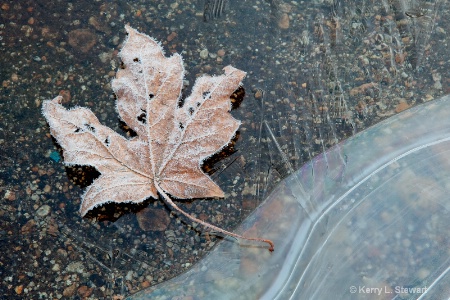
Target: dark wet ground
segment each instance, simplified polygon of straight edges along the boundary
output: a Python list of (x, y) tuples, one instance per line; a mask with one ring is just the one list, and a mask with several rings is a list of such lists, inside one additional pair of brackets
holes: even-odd
[[(0, 257), (0, 294), (7, 299), (40, 298), (71, 298), (103, 299), (127, 294), (175, 276), (191, 266), (213, 247), (218, 239), (184, 219), (177, 218), (159, 201), (151, 200), (140, 206), (107, 206), (82, 219), (78, 212), (82, 190), (95, 175), (95, 171), (84, 168), (65, 168), (59, 159), (60, 149), (50, 135), (48, 127), (40, 112), (41, 101), (63, 95), (67, 106), (85, 106), (93, 110), (101, 122), (119, 132), (125, 132), (116, 115), (110, 83), (120, 63), (116, 55), (125, 36), (124, 24), (128, 24), (161, 41), (167, 53), (176, 52), (183, 54), (186, 72), (185, 96), (199, 74), (220, 74), (223, 67), (230, 64), (249, 73), (244, 82), (245, 98), (232, 114), (243, 122), (234, 146), (228, 149), (227, 156), (208, 162), (207, 170), (226, 193), (226, 199), (179, 201), (183, 209), (207, 221), (231, 230), (262, 201), (279, 180), (325, 149), (343, 139), (407, 108), (445, 95), (450, 91), (448, 50), (449, 4), (444, 1), (337, 1), (286, 2), (276, 1), (229, 1), (220, 15), (205, 22), (203, 1), (32, 1), (0, 1), (0, 63), (2, 88), (0, 95), (0, 239), (2, 246)], [(153, 209), (137, 215), (153, 224), (148, 228), (138, 224), (136, 213), (147, 206)]]

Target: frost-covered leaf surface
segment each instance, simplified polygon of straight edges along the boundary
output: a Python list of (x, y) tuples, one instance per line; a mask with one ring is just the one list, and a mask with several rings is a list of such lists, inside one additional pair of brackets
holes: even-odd
[(51, 132), (63, 149), (64, 161), (66, 165), (87, 165), (95, 167), (101, 174), (86, 190), (82, 198), (80, 212), (83, 216), (93, 208), (108, 202), (141, 202), (150, 197), (157, 198), (157, 187), (176, 198), (187, 199), (203, 197), (224, 197), (224, 192), (201, 169), (202, 162), (228, 144), (241, 123), (229, 113), (231, 107), (230, 96), (240, 85), (246, 73), (230, 66), (225, 67), (223, 75), (213, 77), (205, 75), (197, 79), (191, 94), (180, 107), (179, 103), (184, 73), (182, 57), (178, 53), (166, 58), (160, 45), (150, 37), (126, 25), (128, 37), (120, 53), (124, 68), (120, 69), (112, 83), (112, 87), (117, 97), (117, 110), (121, 119), (138, 134), (135, 138), (128, 139), (101, 124), (92, 111), (82, 107), (67, 109), (61, 106), (61, 96), (43, 102), (43, 113), (49, 124)]

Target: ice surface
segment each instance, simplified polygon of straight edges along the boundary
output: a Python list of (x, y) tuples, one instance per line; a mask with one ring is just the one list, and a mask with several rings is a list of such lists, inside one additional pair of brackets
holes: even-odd
[[(134, 300), (153, 299), (445, 299), (450, 298), (449, 228), (449, 176), (450, 100), (448, 96), (401, 113), (326, 150), (329, 146), (359, 130), (358, 122), (387, 116), (378, 115), (376, 107), (395, 106), (399, 98), (407, 98), (409, 103), (424, 102), (431, 87), (439, 88), (440, 76), (422, 72), (434, 61), (444, 60), (448, 50), (443, 49), (439, 32), (446, 27), (446, 22), (435, 23), (446, 4), (442, 1), (396, 0), (382, 2), (342, 0), (338, 1), (310, 1), (303, 8), (320, 8), (309, 14), (305, 13), (300, 26), (295, 29), (296, 48), (286, 48), (277, 38), (263, 40), (274, 48), (273, 56), (289, 51), (293, 69), (301, 69), (305, 77), (293, 77), (290, 68), (275, 76), (273, 85), (282, 85), (287, 94), (262, 97), (260, 129), (268, 151), (259, 157), (255, 171), (268, 169), (266, 178), (255, 183), (257, 196), (266, 201), (237, 229), (239, 233), (273, 239), (276, 245), (274, 253), (247, 243), (230, 239), (224, 241), (196, 266), (180, 276), (129, 297)], [(255, 64), (256, 74), (261, 75), (261, 61), (250, 60), (248, 70)], [(282, 110), (284, 96), (295, 109)], [(274, 188), (274, 178), (290, 175)], [(307, 88), (292, 87), (290, 81), (300, 84), (304, 81)], [(418, 80), (416, 87), (405, 83), (409, 80)], [(354, 110), (361, 102), (361, 108), (355, 117)], [(267, 92), (274, 88), (267, 82)], [(312, 160), (301, 167), (302, 161)]]
[[(346, 140), (317, 157), (280, 183), (258, 209), (243, 222), (238, 232), (245, 234), (262, 234), (276, 243), (276, 251), (270, 254), (266, 249), (232, 240), (226, 240), (191, 270), (174, 279), (134, 295), (127, 299), (369, 299), (392, 299), (400, 296), (404, 299), (442, 299), (450, 297), (449, 221), (450, 198), (450, 95), (404, 112)], [(304, 199), (302, 188), (309, 197)]]

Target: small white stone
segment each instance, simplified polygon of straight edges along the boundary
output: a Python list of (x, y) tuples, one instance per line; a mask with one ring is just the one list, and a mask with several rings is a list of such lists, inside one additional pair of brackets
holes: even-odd
[(42, 205), (36, 212), (36, 213), (39, 217), (43, 217), (47, 216), (50, 212), (50, 206), (48, 205)]
[(72, 262), (66, 267), (66, 271), (71, 273), (75, 273), (75, 272), (80, 274), (84, 273), (84, 267), (82, 263), (83, 262)]
[(127, 281), (131, 281), (133, 277), (133, 271), (129, 271), (126, 276), (125, 278)]
[(209, 53), (207, 49), (204, 49), (200, 51), (200, 56), (203, 60), (204, 59), (208, 58), (208, 55)]
[(60, 265), (59, 264), (55, 264), (52, 268), (52, 271), (59, 271), (60, 269)]

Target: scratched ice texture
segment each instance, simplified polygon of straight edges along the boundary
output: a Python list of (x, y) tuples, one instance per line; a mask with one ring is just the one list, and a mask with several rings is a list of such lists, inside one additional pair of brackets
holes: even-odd
[[(293, 172), (273, 189), (262, 204), (242, 223), (237, 232), (251, 236), (263, 236), (276, 242), (276, 250), (272, 254), (262, 247), (227, 238), (207, 256), (191, 269), (178, 277), (128, 297), (129, 300), (159, 299), (448, 299), (450, 295), (449, 223), (450, 201), (450, 96), (416, 107), (394, 116), (332, 147)], [(307, 53), (304, 60), (311, 58), (320, 35), (330, 39), (323, 44), (331, 46), (313, 74), (317, 79), (309, 82), (313, 89), (324, 91), (331, 87), (320, 83), (322, 79), (335, 81), (332, 97), (344, 99), (342, 107), (345, 115), (345, 87), (348, 74), (339, 70), (347, 61), (338, 50), (359, 51), (367, 46), (364, 41), (383, 37), (377, 35), (378, 29), (368, 16), (381, 5), (387, 17), (379, 16), (383, 20), (397, 20), (384, 28), (392, 33), (393, 39), (380, 41), (380, 50), (387, 46), (391, 52), (386, 56), (394, 64), (396, 50), (406, 49), (410, 66), (402, 71), (419, 78), (424, 78), (421, 68), (427, 59), (427, 46), (433, 34), (443, 1), (401, 1), (378, 2), (320, 1), (323, 6), (331, 5), (334, 17), (328, 20), (326, 15), (317, 14), (300, 39), (300, 51)], [(278, 125), (272, 114), (264, 114), (260, 125), (277, 144), (272, 148), (284, 162), (283, 151), (270, 130)], [(367, 78), (379, 83), (375, 75), (377, 67), (368, 61)], [(353, 21), (347, 24), (338, 22), (345, 19), (347, 13), (353, 14)], [(414, 41), (408, 45), (400, 45), (409, 39)], [(330, 122), (331, 110), (324, 122)], [(272, 1), (275, 8), (281, 1)], [(322, 69), (327, 63), (331, 70)]]

